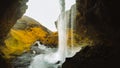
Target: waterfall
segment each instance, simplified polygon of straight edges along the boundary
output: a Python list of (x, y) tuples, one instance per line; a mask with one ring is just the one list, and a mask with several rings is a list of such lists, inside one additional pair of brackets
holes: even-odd
[(61, 13), (65, 12), (65, 0), (59, 0)]
[[(76, 23), (75, 25), (76, 21), (76, 15), (77, 17), (76, 12), (77, 14), (76, 8), (76, 4), (73, 5), (72, 3), (71, 8), (69, 11), (65, 11), (65, 5), (67, 1), (63, 0), (60, 0), (60, 5), (61, 13), (59, 17), (57, 23), (58, 21), (58, 26), (57, 24), (58, 28), (58, 33), (59, 39), (58, 54), (61, 55), (62, 55), (62, 59), (66, 60), (64, 59), (66, 58), (70, 58), (74, 56), (75, 54), (81, 50), (81, 46), (76, 45), (74, 41), (76, 41), (74, 34), (75, 32), (73, 31), (76, 31)], [(68, 37), (71, 38), (69, 43), (68, 41)], [(67, 35), (70, 33), (70, 36)]]
[[(77, 15), (76, 14), (77, 13), (77, 10), (76, 10), (76, 4), (72, 5), (70, 10), (65, 13), (66, 14), (66, 23), (67, 23), (67, 27), (69, 30), (67, 32), (69, 31), (70, 35), (69, 38), (72, 38), (70, 39), (70, 44), (67, 44), (68, 47), (67, 47), (67, 56), (65, 57), (70, 58), (73, 57), (75, 54), (81, 50), (81, 46), (80, 45), (78, 45), (78, 43), (75, 43), (76, 40), (74, 34), (76, 33), (74, 31), (76, 31), (76, 17)], [(68, 33), (67, 33), (68, 34)], [(77, 44), (77, 45), (76, 44)]]
[(58, 24), (57, 22), (58, 30), (58, 38), (59, 42), (58, 40), (59, 45), (58, 43), (58, 48), (56, 52), (54, 53), (52, 53), (45, 57), (45, 60), (49, 62), (50, 63), (55, 64), (56, 63), (60, 63), (56, 65), (58, 65), (61, 66), (65, 61), (67, 53), (67, 29), (66, 31), (67, 25), (66, 21), (65, 8), (65, 0), (60, 0), (59, 3), (60, 3), (60, 7), (61, 13), (58, 19)]
[[(58, 22), (57, 24), (58, 28), (57, 26), (58, 30), (58, 36), (59, 40), (58, 38), (59, 41), (58, 48), (56, 49), (44, 47), (44, 49), (43, 51), (45, 52), (42, 54), (38, 55), (34, 57), (32, 62), (30, 66), (28, 67), (31, 68), (56, 68), (61, 67), (63, 63), (64, 63), (66, 58), (68, 57), (72, 57), (74, 55), (70, 50), (72, 49), (68, 49), (67, 44), (68, 37), (66, 36), (68, 36), (67, 33), (68, 24), (71, 24), (71, 28), (72, 26), (71, 31), (73, 28), (74, 23), (73, 25), (74, 22), (73, 19), (70, 18), (74, 18), (71, 16), (69, 18), (69, 14), (71, 14), (71, 13), (66, 13), (65, 10), (65, 0), (59, 0), (61, 13), (57, 21)], [(38, 47), (41, 51), (43, 48), (40, 48), (44, 46), (45, 45), (42, 45), (38, 42), (40, 41), (35, 42), (39, 45)], [(71, 35), (71, 40), (72, 38), (71, 42), (71, 46), (73, 49), (73, 35)], [(76, 13), (72, 11), (72, 13), (72, 14)], [(71, 21), (67, 21), (70, 19)], [(72, 31), (71, 34), (73, 34)], [(67, 23), (68, 22), (70, 23)]]
[(58, 19), (58, 34), (59, 42), (57, 54), (60, 54), (58, 55), (62, 58), (61, 59), (65, 60), (66, 56), (66, 55), (67, 50), (66, 52), (67, 47), (66, 49), (67, 45), (67, 37), (66, 33), (67, 35), (66, 31), (67, 33), (66, 29), (67, 27), (66, 22), (65, 9), (65, 0), (60, 0), (60, 4), (61, 14)]

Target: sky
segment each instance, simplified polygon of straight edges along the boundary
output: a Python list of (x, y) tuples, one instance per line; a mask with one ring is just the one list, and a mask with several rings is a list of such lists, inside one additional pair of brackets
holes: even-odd
[[(28, 4), (27, 2), (28, 8), (25, 14), (24, 15), (28, 16), (38, 21), (38, 22), (52, 31), (57, 31), (54, 23), (57, 19), (60, 13), (59, 0), (29, 0)], [(71, 5), (73, 5), (75, 2), (75, 0), (68, 0), (64, 1), (66, 2), (66, 8), (65, 6), (66, 10), (70, 9)]]

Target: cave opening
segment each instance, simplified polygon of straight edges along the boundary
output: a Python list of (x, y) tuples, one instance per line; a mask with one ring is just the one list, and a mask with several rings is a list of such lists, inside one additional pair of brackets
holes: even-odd
[[(119, 15), (117, 9), (119, 8), (118, 5), (119, 2), (112, 0), (107, 1), (105, 0), (76, 0), (77, 2), (77, 9), (80, 13), (80, 14), (78, 13), (77, 21), (79, 21), (76, 23), (78, 27), (77, 29), (77, 33), (83, 37), (75, 36), (81, 39), (77, 39), (81, 43), (85, 43), (89, 41), (89, 38), (92, 39), (92, 42), (95, 43), (93, 46), (86, 45), (88, 46), (84, 48), (72, 58), (67, 59), (67, 63), (66, 61), (64, 65), (63, 63), (63, 68), (102, 68), (115, 68), (119, 67), (119, 63), (118, 62), (120, 61), (119, 57), (120, 49), (119, 43), (120, 33), (118, 19), (119, 18), (118, 15)], [(0, 68), (13, 68), (11, 65), (11, 64), (5, 62), (9, 62), (8, 59), (8, 58), (12, 58), (9, 55), (14, 56), (18, 56), (19, 51), (20, 50), (13, 47), (14, 49), (11, 48), (9, 49), (9, 46), (5, 45), (4, 40), (5, 40), (7, 35), (13, 26), (16, 22), (16, 20), (20, 19), (23, 15), (26, 10), (26, 2), (29, 0), (1, 0), (0, 5), (0, 44), (0, 65), (1, 63)], [(93, 7), (93, 2), (97, 2), (96, 7), (95, 9), (90, 9), (93, 11), (87, 12), (89, 7)], [(5, 52), (3, 52), (7, 54), (3, 54), (2, 50), (4, 50), (4, 46), (7, 47), (8, 50), (5, 50)], [(33, 51), (32, 54), (39, 54), (39, 52), (37, 52)], [(20, 66), (21, 65), (27, 66), (23, 63), (20, 62)], [(22, 35), (28, 35), (24, 31)], [(28, 59), (30, 58), (23, 56), (25, 57), (21, 59)], [(57, 64), (62, 63), (59, 61), (55, 63)], [(7, 59), (3, 56), (9, 56)], [(31, 39), (27, 37), (28, 38), (26, 42)], [(19, 47), (15, 45), (18, 49), (19, 48), (22, 46)], [(75, 41), (76, 43), (80, 43), (79, 42)], [(25, 40), (26, 39), (21, 39), (24, 40), (23, 43)], [(31, 37), (32, 39), (32, 36), (28, 36)], [(41, 45), (44, 44), (43, 42)], [(20, 39), (18, 40), (22, 41)], [(16, 49), (16, 51), (13, 50)], [(21, 57), (22, 56), (18, 57), (21, 58)], [(30, 61), (28, 60), (27, 60), (28, 62)], [(17, 63), (18, 65), (19, 65), (19, 63)], [(13, 52), (14, 52), (14, 54), (12, 53)], [(8, 36), (7, 38), (9, 38)], [(9, 40), (11, 40), (10, 38)], [(60, 65), (59, 67), (61, 67)], [(16, 66), (15, 68), (17, 68)], [(23, 68), (25, 68), (24, 66)], [(84, 15), (85, 14), (87, 15)], [(41, 23), (41, 20), (40, 21)], [(11, 51), (12, 50), (12, 52)]]

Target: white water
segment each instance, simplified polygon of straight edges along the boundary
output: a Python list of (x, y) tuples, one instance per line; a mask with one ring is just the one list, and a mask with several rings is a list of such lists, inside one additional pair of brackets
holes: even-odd
[[(57, 23), (58, 29), (59, 43), (58, 48), (55, 52), (55, 49), (51, 48), (44, 47), (44, 45), (40, 45), (39, 41), (35, 42), (39, 45), (39, 49), (44, 50), (44, 54), (41, 54), (34, 57), (32, 62), (30, 66), (28, 67), (31, 68), (57, 68), (61, 66), (62, 66), (62, 65), (65, 61), (65, 60), (68, 56), (71, 57), (73, 56), (73, 53), (70, 53), (72, 55), (69, 55), (68, 51), (70, 52), (71, 51), (67, 50), (68, 49), (67, 44), (67, 25), (66, 20), (67, 22), (66, 18), (67, 20), (67, 15), (65, 13), (65, 0), (60, 0), (60, 5), (61, 13), (58, 19), (58, 25)], [(73, 41), (72, 39), (71, 42)], [(71, 45), (73, 45), (72, 43)]]
[[(62, 65), (58, 64), (54, 64), (56, 63), (56, 56), (54, 56), (54, 54), (56, 50), (56, 48), (49, 48), (43, 45), (41, 45), (39, 41), (34, 42), (38, 44), (38, 48), (41, 50), (42, 50), (43, 53), (34, 57), (32, 62), (29, 67), (30, 68), (57, 68)], [(35, 53), (35, 52), (34, 51), (34, 53)]]
[(65, 14), (64, 15), (65, 11), (65, 0), (60, 0), (60, 5), (61, 9), (60, 7), (61, 11), (61, 14), (58, 19), (58, 25), (57, 23), (58, 27), (58, 34), (59, 38), (58, 36), (59, 40), (59, 44), (57, 54), (60, 55), (58, 56), (62, 58), (60, 60), (63, 62), (64, 62), (66, 57), (66, 54), (67, 50), (66, 52), (67, 46), (67, 35), (66, 31), (67, 33), (66, 28), (67, 28)]

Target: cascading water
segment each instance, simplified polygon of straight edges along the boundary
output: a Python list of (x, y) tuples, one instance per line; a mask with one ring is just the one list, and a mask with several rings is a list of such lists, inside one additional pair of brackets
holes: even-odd
[[(44, 47), (45, 53), (43, 54), (38, 55), (34, 57), (32, 62), (29, 67), (30, 68), (56, 68), (61, 67), (61, 65), (65, 62), (66, 52), (66, 45), (67, 47), (66, 43), (67, 45), (66, 34), (66, 25), (64, 17), (65, 15), (64, 16), (65, 8), (65, 0), (60, 0), (60, 2), (61, 14), (62, 14), (59, 18), (58, 29), (59, 39), (59, 43), (58, 48), (56, 52), (52, 51), (55, 49)], [(41, 49), (42, 50), (44, 48), (40, 48), (44, 46), (43, 45), (39, 45), (41, 44), (37, 41), (36, 43), (40, 46), (38, 46), (40, 50)]]
[[(38, 41), (35, 42), (39, 45), (38, 47), (39, 49), (44, 51), (44, 53), (36, 56), (34, 57), (32, 62), (29, 67), (30, 68), (56, 68), (61, 67), (61, 66), (65, 61), (66, 58), (68, 57), (68, 58), (73, 56), (75, 55), (75, 51), (73, 54), (70, 50), (72, 49), (69, 49), (67, 45), (68, 45), (67, 42), (68, 38), (67, 35), (68, 37), (67, 32), (68, 24), (71, 24), (71, 31), (73, 28), (74, 23), (73, 25), (75, 19), (74, 20), (72, 19), (70, 19), (75, 17), (72, 17), (72, 15), (73, 14), (76, 12), (71, 11), (71, 12), (67, 13), (65, 13), (65, 0), (60, 0), (60, 5), (61, 13), (57, 21), (59, 23), (57, 23), (59, 42), (58, 48), (56, 49), (51, 48), (43, 47), (45, 45), (41, 45)], [(73, 35), (71, 35), (71, 48), (74, 48), (72, 47), (73, 43)], [(71, 14), (71, 15), (69, 18), (69, 14)], [(68, 21), (69, 19), (71, 20), (69, 21)], [(72, 31), (71, 34), (73, 34)], [(77, 9), (72, 9), (75, 10)], [(75, 6), (74, 8), (76, 8)], [(72, 12), (72, 14), (70, 13)], [(70, 23), (67, 23), (68, 22)]]
[(65, 0), (60, 0), (60, 6), (61, 12), (61, 16), (59, 16), (58, 21), (58, 25), (57, 23), (58, 27), (58, 31), (59, 41), (58, 51), (55, 53), (59, 55), (60, 58), (61, 56), (61, 59), (59, 59), (63, 62), (64, 62), (66, 57), (66, 54), (67, 50), (66, 52), (67, 46), (67, 35), (66, 31), (67, 33), (66, 28), (67, 28), (65, 14), (64, 15), (65, 11)]
[[(65, 13), (66, 15), (64, 16), (66, 16), (67, 30), (67, 34), (71, 34), (67, 36), (67, 40), (69, 40), (71, 41), (67, 42), (67, 54), (66, 58), (70, 58), (74, 56), (75, 54), (81, 50), (81, 46), (77, 43), (76, 42), (77, 40), (75, 36), (76, 32), (75, 33), (76, 29), (76, 16), (77, 16), (76, 12), (77, 14), (76, 5), (77, 4), (72, 5), (70, 10)], [(77, 38), (79, 38), (78, 36)], [(69, 39), (69, 38), (70, 38), (71, 39)]]
[[(45, 60), (46, 58), (48, 62), (54, 64), (59, 62), (58, 66), (59, 65), (62, 65), (65, 61), (67, 50), (66, 52), (67, 48), (67, 35), (66, 31), (67, 33), (66, 28), (67, 28), (65, 14), (64, 15), (65, 11), (65, 0), (60, 0), (60, 4), (61, 14), (58, 19), (58, 25), (57, 23), (58, 29), (58, 33), (59, 43), (58, 48), (56, 52), (48, 55), (48, 56), (45, 57)], [(51, 57), (51, 58), (50, 59), (50, 57)]]

